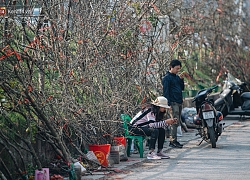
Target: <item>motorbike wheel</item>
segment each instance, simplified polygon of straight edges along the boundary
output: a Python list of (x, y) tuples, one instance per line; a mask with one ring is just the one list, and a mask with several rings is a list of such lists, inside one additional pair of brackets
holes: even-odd
[(208, 130), (209, 135), (211, 144), (212, 146), (212, 148), (216, 148), (216, 141), (215, 132), (213, 127), (209, 127)]

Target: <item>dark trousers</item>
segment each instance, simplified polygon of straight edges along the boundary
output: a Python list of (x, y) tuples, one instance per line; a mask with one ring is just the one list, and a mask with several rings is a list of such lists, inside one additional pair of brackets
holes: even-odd
[(177, 118), (178, 120), (178, 122), (174, 124), (173, 123), (170, 127), (170, 141), (172, 142), (176, 142), (177, 140), (177, 128), (180, 124), (181, 126), (181, 118), (182, 104), (177, 103), (173, 102), (171, 103), (172, 113), (173, 118)]
[(163, 145), (165, 140), (165, 129), (163, 128), (158, 128), (142, 127), (132, 127), (130, 130), (131, 135), (137, 135), (150, 136), (150, 144), (149, 149), (155, 149), (155, 147), (157, 139), (158, 139), (158, 150), (162, 150), (163, 149)]

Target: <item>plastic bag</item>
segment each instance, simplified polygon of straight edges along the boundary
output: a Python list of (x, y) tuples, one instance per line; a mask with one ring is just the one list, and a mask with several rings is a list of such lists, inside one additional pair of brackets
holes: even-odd
[(182, 131), (181, 126), (178, 126), (177, 129), (177, 136), (181, 137), (182, 135)]

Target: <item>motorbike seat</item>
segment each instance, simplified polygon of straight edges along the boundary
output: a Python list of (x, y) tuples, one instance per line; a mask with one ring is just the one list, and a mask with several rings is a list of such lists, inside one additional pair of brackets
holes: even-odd
[(246, 100), (250, 100), (250, 92), (244, 92), (243, 94), (242, 92), (241, 98), (243, 101)]

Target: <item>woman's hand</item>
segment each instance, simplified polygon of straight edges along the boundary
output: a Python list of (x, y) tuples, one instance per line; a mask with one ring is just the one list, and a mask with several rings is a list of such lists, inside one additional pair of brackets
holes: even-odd
[(179, 119), (175, 118), (169, 118), (171, 119), (167, 119), (166, 122), (166, 123), (170, 125), (178, 122), (176, 121)]

